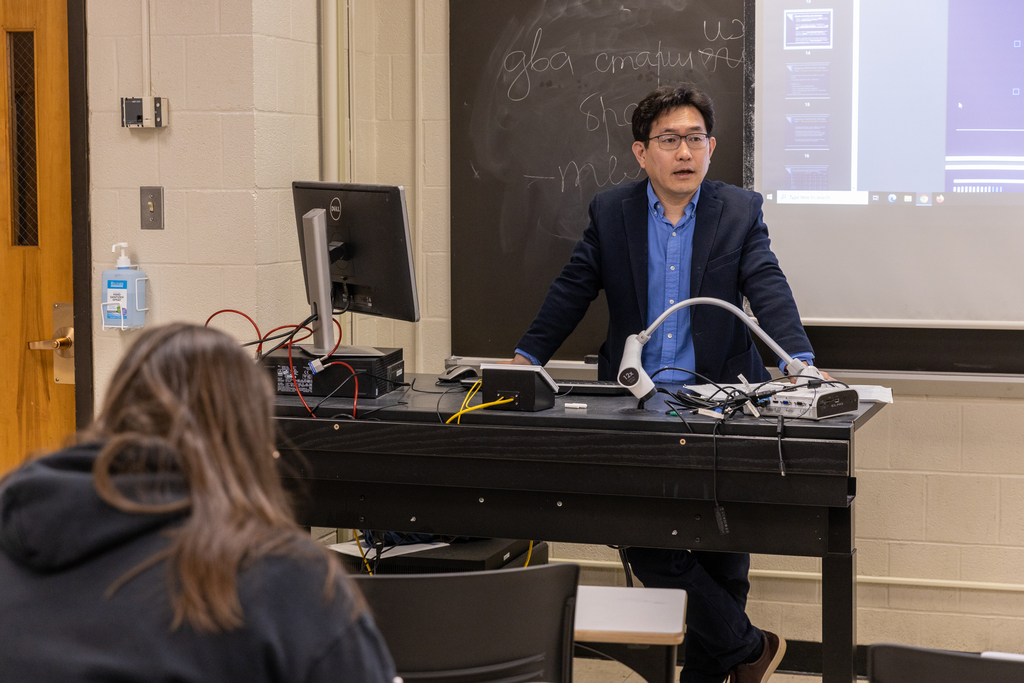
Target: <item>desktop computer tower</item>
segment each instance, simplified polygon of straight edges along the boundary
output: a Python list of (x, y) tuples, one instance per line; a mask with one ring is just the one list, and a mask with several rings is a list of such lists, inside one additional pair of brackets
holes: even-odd
[[(299, 347), (292, 349), (291, 368), (287, 349), (280, 349), (264, 357), (262, 361), (271, 374), (277, 394), (295, 396), (295, 383), (304, 396), (322, 397), (333, 394), (333, 398), (351, 399), (354, 395), (356, 382), (351, 379), (352, 372), (343, 365), (326, 366), (321, 372), (314, 374), (308, 363), (315, 358)], [(402, 348), (380, 348), (382, 356), (367, 356), (336, 354), (329, 360), (346, 362), (357, 374), (359, 398), (375, 399), (397, 388), (399, 383), (404, 382), (404, 361)], [(294, 367), (295, 379), (293, 384), (292, 369)]]
[[(377, 565), (376, 574), (417, 574), (465, 572), (521, 567), (525, 565), (529, 548), (529, 541), (505, 539), (476, 539), (408, 554), (389, 557), (384, 553)], [(535, 542), (530, 557), (530, 566), (548, 563), (548, 544), (542, 541)], [(362, 559), (346, 555), (339, 555), (349, 573), (365, 572), (365, 568), (361, 569)], [(368, 552), (367, 559), (373, 567), (373, 554)]]

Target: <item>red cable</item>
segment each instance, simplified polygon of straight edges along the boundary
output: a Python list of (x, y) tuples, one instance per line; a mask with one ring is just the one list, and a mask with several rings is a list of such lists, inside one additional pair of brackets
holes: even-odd
[[(312, 335), (312, 331), (307, 327), (301, 327), (309, 333), (307, 336), (297, 340), (293, 339), (288, 341), (284, 346), (288, 349), (289, 366), (294, 389), (305, 407), (312, 417), (316, 417), (305, 401), (299, 388), (296, 375), (293, 364), (291, 349), (292, 344), (307, 339)], [(297, 328), (298, 326), (294, 324), (288, 325), (281, 325), (268, 332), (268, 337), (278, 330), (289, 328)]]
[[(293, 342), (287, 343), (289, 366), (293, 382), (293, 386), (303, 405), (305, 406), (311, 417), (316, 418), (315, 413), (309, 407), (301, 393), (297, 381), (297, 379), (292, 360), (292, 353), (291, 349)], [(294, 324), (290, 327), (296, 327)]]
[(333, 355), (341, 345), (343, 333), (340, 323), (332, 317), (332, 320), (337, 328), (338, 332), (338, 339), (336, 345), (328, 355), (329, 356)]
[[(311, 416), (311, 417), (316, 418), (315, 412), (309, 407), (302, 394), (298, 386), (297, 377), (294, 369), (291, 346), (294, 344), (309, 338), (314, 333), (307, 327), (300, 328), (305, 330), (310, 333), (305, 337), (290, 340), (286, 345), (288, 352), (289, 367), (294, 388), (300, 400)], [(338, 328), (339, 336), (338, 341), (329, 355), (333, 354), (339, 347), (341, 342), (341, 327), (337, 320), (332, 317), (332, 320)], [(355, 381), (356, 397), (358, 393), (358, 379), (355, 375), (355, 371), (345, 363), (338, 362), (328, 364), (331, 365), (338, 364), (345, 365), (352, 372)], [(296, 328), (298, 325), (282, 325), (268, 332), (268, 337), (278, 330), (288, 328)], [(354, 400), (353, 413), (353, 417), (355, 420), (356, 405)]]
[[(234, 313), (245, 317), (255, 328), (258, 340), (262, 340), (264, 336), (262, 336), (258, 327), (254, 320), (248, 315), (240, 311), (233, 309), (224, 309), (217, 311), (208, 318), (203, 326), (208, 326), (211, 320), (218, 315), (222, 313)], [(256, 351), (257, 356), (262, 352), (262, 341), (258, 344)]]
[(334, 365), (341, 365), (349, 369), (352, 374), (355, 386), (353, 404), (353, 419), (356, 419), (356, 414), (358, 395), (358, 376), (352, 367), (347, 363), (340, 361), (336, 361), (328, 363), (327, 367)]
[[(291, 340), (288, 344), (301, 342), (310, 338), (314, 332), (308, 327), (304, 326), (302, 329), (308, 332), (307, 336)], [(287, 325), (282, 325), (275, 328), (267, 333), (267, 337), (271, 336), (275, 331), (288, 328), (296, 328), (295, 324), (291, 324)], [(339, 339), (331, 353), (332, 354), (339, 348), (341, 341), (341, 326), (335, 319), (334, 321), (338, 328), (339, 332)]]
[[(302, 329), (308, 332), (307, 336), (299, 339), (293, 339), (288, 342), (289, 344), (293, 343), (297, 343), (305, 340), (312, 336), (312, 332), (309, 328), (304, 326)], [(294, 328), (298, 326), (292, 324), (287, 325), (283, 325), (279, 326), (268, 332), (267, 337), (271, 336), (275, 331), (288, 328)]]

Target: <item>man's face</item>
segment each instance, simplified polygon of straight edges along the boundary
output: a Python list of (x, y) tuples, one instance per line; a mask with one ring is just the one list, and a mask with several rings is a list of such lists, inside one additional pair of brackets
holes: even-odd
[[(678, 148), (670, 151), (662, 150), (657, 139), (648, 140), (647, 144), (636, 140), (632, 148), (640, 166), (647, 172), (655, 193), (663, 204), (684, 205), (690, 201), (706, 175), (716, 142), (712, 136), (704, 149), (690, 149), (683, 139)], [(664, 112), (653, 122), (650, 137), (671, 133), (681, 135), (706, 132), (704, 118), (694, 106), (682, 106)]]

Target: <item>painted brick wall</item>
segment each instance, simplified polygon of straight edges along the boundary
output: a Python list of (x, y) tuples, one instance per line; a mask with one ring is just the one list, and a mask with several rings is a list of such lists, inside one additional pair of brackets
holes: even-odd
[[(355, 336), (359, 343), (404, 347), (407, 371), (440, 372), (450, 351), (449, 225), (447, 33), (447, 1), (425, 0), (419, 66), (415, 52), (415, 4), (409, 0), (362, 0), (352, 3), (352, 39), (353, 179), (358, 182), (400, 184), (406, 188), (421, 313), (419, 325), (355, 316)], [(420, 128), (417, 132), (415, 76), (419, 68), (421, 81)], [(418, 174), (415, 164), (417, 145), (421, 146), (422, 167)]]
[[(150, 22), (153, 95), (170, 98), (170, 126), (162, 131), (120, 128), (119, 97), (142, 95), (142, 0), (92, 0), (88, 3), (90, 131), (94, 301), (100, 302), (99, 272), (112, 266), (111, 243), (127, 241), (132, 259), (149, 275), (149, 323), (184, 320), (201, 323), (217, 309), (233, 308), (247, 312), (266, 330), (279, 324), (297, 322), (307, 315), (290, 190), (293, 179), (319, 179), (316, 0), (152, 0)], [(135, 333), (97, 330), (94, 335), (96, 395), (101, 398), (115, 364)], [(166, 219), (164, 231), (141, 231), (138, 201), (140, 185), (164, 186)], [(254, 330), (243, 318), (225, 314), (214, 323), (241, 339), (253, 339)]]

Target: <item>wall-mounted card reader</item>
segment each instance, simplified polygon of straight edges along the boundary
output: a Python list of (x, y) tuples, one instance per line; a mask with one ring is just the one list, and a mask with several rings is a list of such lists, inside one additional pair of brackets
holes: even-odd
[(169, 102), (167, 98), (159, 97), (142, 97), (140, 98), (121, 98), (122, 127), (137, 128), (164, 128), (169, 126)]

